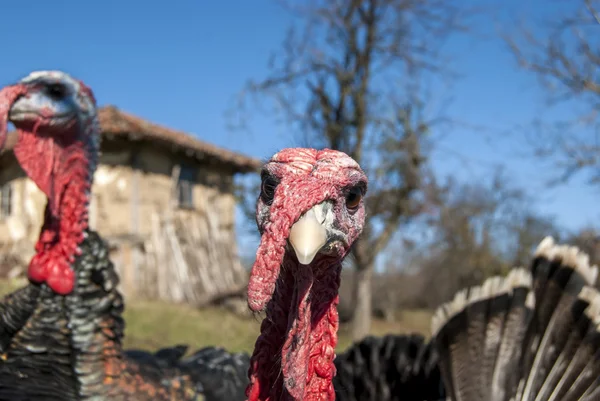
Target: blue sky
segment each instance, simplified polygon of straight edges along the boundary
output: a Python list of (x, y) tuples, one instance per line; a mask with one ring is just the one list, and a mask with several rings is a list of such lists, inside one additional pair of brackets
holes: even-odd
[[(265, 77), (268, 57), (281, 43), (290, 19), (274, 2), (267, 0), (231, 0), (215, 1), (181, 0), (176, 2), (126, 1), (83, 2), (71, 0), (58, 0), (51, 2), (8, 2), (2, 6), (3, 20), (0, 26), (0, 36), (4, 37), (5, 49), (0, 68), (0, 85), (12, 82), (34, 69), (63, 69), (82, 79), (93, 88), (100, 104), (112, 104), (158, 123), (189, 132), (206, 141), (259, 158), (267, 158), (279, 148), (298, 145), (290, 134), (267, 118), (259, 116), (252, 120), (252, 133), (227, 130), (226, 114), (247, 79)], [(576, 1), (486, 1), (476, 2), (494, 11), (483, 14), (474, 24), (479, 35), (450, 41), (447, 51), (453, 54), (453, 68), (464, 76), (450, 88), (432, 88), (440, 98), (451, 95), (453, 100), (448, 111), (455, 119), (468, 123), (470, 127), (456, 127), (444, 134), (444, 140), (433, 156), (433, 164), (440, 175), (455, 174), (470, 180), (482, 179), (496, 163), (507, 162), (507, 171), (517, 184), (529, 187), (538, 199), (537, 207), (544, 213), (555, 215), (560, 223), (571, 229), (597, 221), (600, 216), (595, 206), (598, 194), (579, 179), (554, 190), (543, 189), (542, 181), (548, 177), (548, 167), (520, 155), (522, 140), (514, 135), (507, 136), (505, 132), (516, 124), (525, 123), (543, 111), (543, 97), (532, 78), (518, 70), (504, 45), (492, 35), (497, 24), (507, 22), (506, 15), (549, 17), (560, 15)]]

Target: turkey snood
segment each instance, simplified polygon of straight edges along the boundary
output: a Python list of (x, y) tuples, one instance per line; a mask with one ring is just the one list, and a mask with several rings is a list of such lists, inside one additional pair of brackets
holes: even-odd
[(88, 203), (93, 174), (96, 166), (100, 134), (95, 110), (96, 104), (92, 91), (82, 83), (59, 71), (44, 71), (31, 74), (15, 85), (6, 87), (0, 92), (0, 144), (4, 145), (7, 135), (7, 121), (11, 121), (17, 129), (18, 138), (13, 151), (22, 168), (48, 198), (43, 226), (36, 247), (36, 254), (30, 262), (28, 273), (30, 280), (40, 283), (45, 282), (56, 292), (63, 295), (70, 293), (73, 289), (75, 275), (70, 265), (80, 253), (79, 245), (83, 239), (83, 234), (88, 224)]
[(250, 383), (247, 394), (249, 400), (334, 400), (335, 396), (332, 381), (335, 371), (334, 361), (338, 324), (337, 304), (342, 261), (362, 230), (365, 214), (362, 198), (367, 188), (367, 178), (356, 162), (344, 153), (331, 150), (297, 149), (285, 149), (273, 156), (262, 170), (262, 189), (257, 204), (257, 224), (262, 236), (248, 286), (248, 303), (253, 311), (266, 310), (266, 317), (261, 326), (261, 334), (257, 340), (249, 371)]

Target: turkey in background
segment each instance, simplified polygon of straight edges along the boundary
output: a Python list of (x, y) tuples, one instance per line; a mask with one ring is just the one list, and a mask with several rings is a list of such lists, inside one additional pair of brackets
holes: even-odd
[(0, 93), (0, 145), (5, 143), (9, 119), (19, 131), (14, 153), (22, 168), (48, 198), (44, 222), (28, 271), (29, 285), (6, 296), (0, 305), (0, 400), (74, 400), (97, 399), (124, 400), (224, 400), (243, 398), (246, 383), (239, 364), (245, 364), (243, 355), (229, 354), (222, 350), (209, 347), (187, 358), (181, 358), (177, 351), (160, 355), (169, 363), (156, 363), (148, 358), (130, 357), (122, 351), (123, 326), (123, 299), (117, 288), (119, 279), (110, 260), (107, 246), (97, 233), (88, 230), (88, 208), (89, 194), (98, 157), (100, 135), (96, 112), (96, 104), (92, 91), (81, 82), (60, 71), (38, 71), (30, 74), (17, 84), (3, 89)]

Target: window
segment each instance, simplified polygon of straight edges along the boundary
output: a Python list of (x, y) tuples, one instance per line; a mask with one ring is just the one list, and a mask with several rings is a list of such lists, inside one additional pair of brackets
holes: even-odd
[(11, 215), (12, 211), (12, 188), (11, 183), (6, 183), (0, 187), (0, 217), (7, 217)]
[(195, 169), (189, 166), (181, 165), (178, 183), (178, 194), (179, 206), (189, 208), (193, 207), (193, 188), (195, 179), (196, 171)]

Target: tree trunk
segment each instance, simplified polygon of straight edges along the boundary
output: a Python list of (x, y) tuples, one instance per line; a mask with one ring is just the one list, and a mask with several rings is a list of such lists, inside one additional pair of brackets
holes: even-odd
[(354, 313), (352, 323), (352, 337), (353, 341), (358, 341), (365, 337), (370, 331), (372, 311), (372, 278), (373, 264), (362, 266), (358, 265), (355, 271), (355, 281), (354, 285), (355, 305)]

